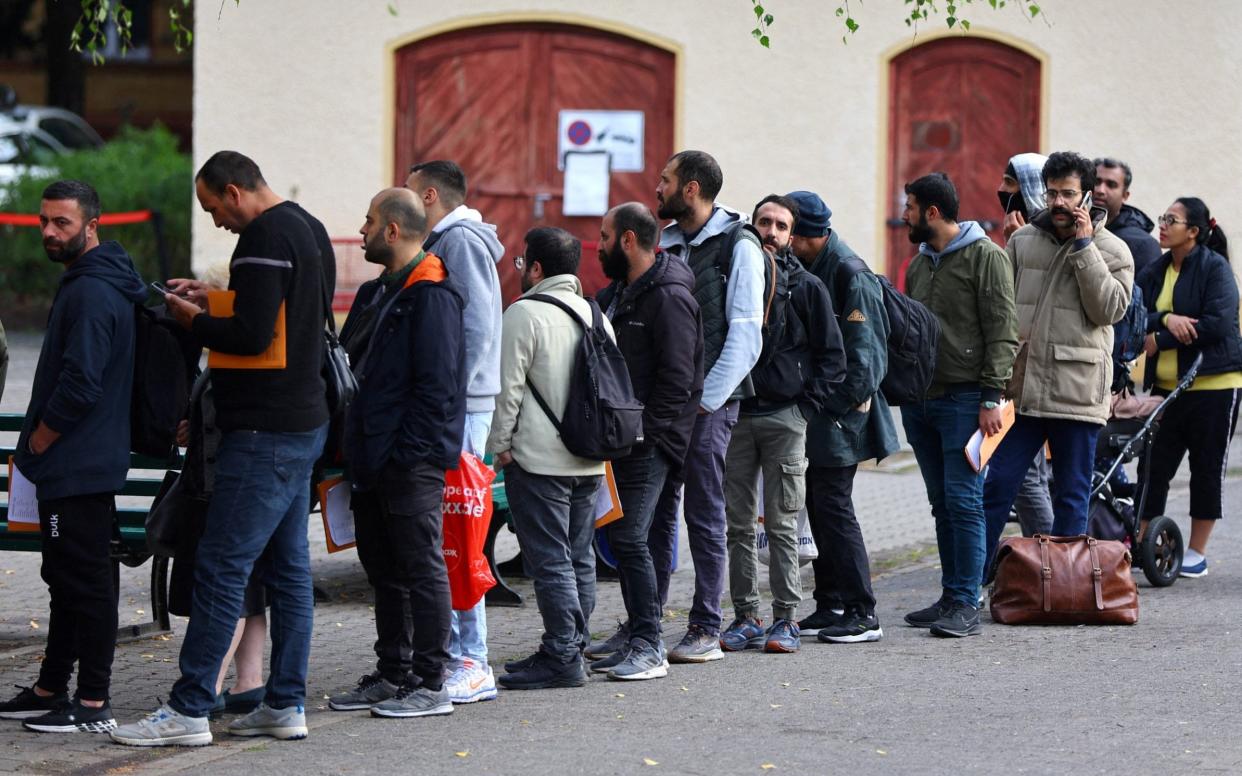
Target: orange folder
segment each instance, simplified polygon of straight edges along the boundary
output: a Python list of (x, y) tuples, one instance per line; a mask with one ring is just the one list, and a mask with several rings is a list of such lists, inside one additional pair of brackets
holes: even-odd
[(981, 472), (1015, 421), (1015, 410), (1013, 402), (1005, 401), (1000, 404), (1002, 425), (999, 432), (991, 436), (985, 436), (982, 431), (976, 431), (967, 444), (964, 451), (968, 461), (976, 472)]
[[(208, 367), (215, 369), (284, 369), (286, 365), (286, 304), (282, 302), (276, 319), (274, 335), (267, 349), (261, 354), (250, 356), (232, 354), (209, 350), (208, 359)], [(233, 290), (208, 292), (208, 314), (214, 317), (232, 317), (235, 294)]]

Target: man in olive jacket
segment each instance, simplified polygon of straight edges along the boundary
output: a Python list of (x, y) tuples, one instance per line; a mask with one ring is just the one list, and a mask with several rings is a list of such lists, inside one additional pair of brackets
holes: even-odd
[[(930, 628), (933, 635), (952, 638), (980, 633), (977, 599), (985, 556), (981, 477), (969, 464), (962, 450), (977, 429), (989, 435), (1001, 431), (1000, 397), (1011, 371), (1018, 339), (1012, 272), (1004, 251), (991, 242), (977, 222), (957, 222), (958, 198), (954, 184), (942, 173), (932, 173), (906, 185), (907, 199), (903, 216), (912, 242), (920, 243), (919, 252), (907, 269), (906, 287), (910, 297), (926, 305), (939, 319), (941, 333), (933, 382), (923, 403), (902, 407), (903, 426), (918, 461), (936, 522), (937, 541), (942, 568), (942, 596), (936, 603), (905, 616), (908, 625)], [(1025, 458), (1025, 469), (1035, 453)]]
[(1051, 154), (1042, 171), (1048, 207), (1011, 236), (1006, 250), (1014, 266), (1020, 347), (1007, 393), (1016, 403), (1016, 420), (991, 460), (984, 495), (989, 561), (1030, 458), (1047, 442), (1055, 480), (1052, 535), (1073, 536), (1086, 532), (1096, 437), (1109, 416), (1112, 376), (1113, 324), (1123, 317), (1131, 299), (1134, 261), (1126, 244), (1105, 228), (1106, 209), (1092, 208), (1089, 195), (1095, 184), (1096, 166), (1092, 161), (1070, 151)]
[(830, 226), (831, 210), (816, 193), (796, 190), (788, 195), (800, 209), (790, 237), (792, 251), (813, 275), (823, 281), (831, 298), (841, 333), (848, 367), (843, 381), (825, 396), (824, 409), (810, 419), (805, 446), (810, 467), (807, 478), (807, 504), (809, 521), (820, 555), (813, 561), (816, 611), (799, 623), (802, 634), (833, 642), (879, 641), (883, 634), (875, 614), (876, 601), (871, 587), (868, 555), (852, 501), (853, 484), (859, 462), (887, 457), (899, 448), (892, 412), (879, 388), (888, 367), (887, 346), (889, 326), (878, 279)]

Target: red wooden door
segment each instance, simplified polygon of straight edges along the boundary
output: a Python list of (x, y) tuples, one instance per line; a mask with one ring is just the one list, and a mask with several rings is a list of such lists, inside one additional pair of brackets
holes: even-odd
[(562, 110), (638, 110), (644, 112), (644, 171), (611, 174), (610, 205), (632, 200), (654, 204), (654, 190), (660, 170), (673, 150), (675, 61), (671, 53), (625, 37), (581, 27), (551, 24), (517, 24), (480, 27), (452, 32), (406, 46), (396, 53), (397, 95), (394, 180), (403, 184), (409, 166), (416, 161), (440, 158), (454, 159), (463, 167), (469, 182), (468, 204), (482, 212), (484, 220), (496, 224), (507, 255), (500, 268), (504, 298), (509, 301), (519, 293), (519, 279), (509, 258), (522, 252), (524, 232), (537, 225), (565, 227), (585, 242), (580, 274), (589, 294), (605, 284), (595, 251), (600, 219), (596, 217), (565, 217), (561, 211), (563, 174), (558, 168), (558, 113)]
[(959, 220), (978, 220), (997, 244), (1002, 244), (1002, 214), (995, 194), (1008, 159), (1015, 154), (1039, 150), (1040, 63), (1024, 52), (994, 41), (966, 37), (936, 40), (902, 53), (891, 61), (889, 107), (890, 176), (887, 209), (887, 271), (898, 287), (904, 287), (905, 268), (917, 248), (909, 243), (905, 226), (900, 220), (905, 200), (904, 184), (930, 172), (945, 171), (956, 184), (961, 202)]

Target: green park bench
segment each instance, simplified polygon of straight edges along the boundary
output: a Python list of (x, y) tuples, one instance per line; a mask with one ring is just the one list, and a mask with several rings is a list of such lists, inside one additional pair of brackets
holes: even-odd
[[(119, 579), (120, 563), (136, 569), (151, 559), (150, 604), (151, 622), (121, 626), (118, 630), (118, 643), (171, 632), (168, 604), (168, 581), (169, 559), (151, 555), (146, 543), (145, 524), (148, 506), (117, 506), (117, 527), (112, 543), (111, 556), (114, 566), (114, 578)], [(131, 458), (131, 473), (119, 495), (153, 499), (160, 489), (165, 472), (180, 467), (180, 456), (160, 460), (134, 454)], [(9, 531), (7, 498), (8, 488), (8, 457), (14, 454), (15, 436), (13, 444), (0, 444), (0, 489), (7, 497), (0, 507), (0, 551), (39, 552), (41, 548), (41, 534), (37, 531)], [(22, 414), (0, 414), (0, 432), (19, 433), (24, 419)], [(135, 469), (149, 473), (136, 475)]]

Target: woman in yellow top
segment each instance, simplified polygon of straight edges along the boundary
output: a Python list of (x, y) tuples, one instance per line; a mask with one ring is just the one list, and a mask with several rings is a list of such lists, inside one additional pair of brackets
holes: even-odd
[(1200, 198), (1186, 197), (1177, 199), (1159, 220), (1159, 243), (1165, 251), (1160, 260), (1148, 266), (1136, 281), (1142, 288), (1148, 306), (1145, 385), (1161, 396), (1172, 390), (1200, 352), (1204, 359), (1193, 386), (1166, 410), (1154, 440), (1147, 479), (1148, 489), (1142, 516), (1144, 522), (1164, 512), (1170, 483), (1185, 455), (1189, 452), (1191, 534), (1180, 575), (1195, 578), (1207, 574), (1206, 547), (1214, 524), (1222, 515), (1222, 491), (1230, 441), (1236, 426), (1242, 389), (1242, 337), (1239, 326), (1239, 290), (1228, 260), (1226, 237)]

